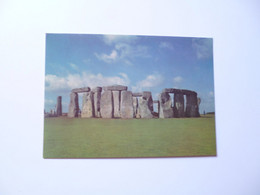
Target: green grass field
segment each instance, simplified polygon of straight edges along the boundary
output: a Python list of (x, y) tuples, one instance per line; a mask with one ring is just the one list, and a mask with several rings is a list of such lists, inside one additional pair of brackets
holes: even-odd
[(160, 119), (90, 119), (74, 118), (72, 119), (64, 117), (45, 118), (44, 125), (44, 158), (106, 158), (129, 157), (161, 157), (184, 156), (216, 156), (216, 150), (215, 123), (214, 115), (208, 115), (198, 118), (182, 118)]

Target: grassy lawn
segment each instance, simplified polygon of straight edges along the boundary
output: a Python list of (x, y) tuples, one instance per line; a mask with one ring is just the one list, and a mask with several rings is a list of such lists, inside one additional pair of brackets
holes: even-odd
[(45, 118), (44, 125), (44, 158), (98, 158), (121, 157), (159, 157), (182, 156), (212, 156), (216, 155), (215, 120), (213, 115), (208, 115), (198, 118), (183, 118), (161, 119), (130, 119), (126, 120), (120, 119), (90, 119), (74, 118), (72, 119), (64, 117), (54, 118)]

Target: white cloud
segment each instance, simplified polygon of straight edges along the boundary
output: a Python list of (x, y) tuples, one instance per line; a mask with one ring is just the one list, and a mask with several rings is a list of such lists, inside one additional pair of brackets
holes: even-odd
[(173, 79), (174, 83), (181, 83), (183, 80), (184, 79), (180, 76), (175, 77)]
[(77, 70), (78, 70), (78, 66), (76, 64), (72, 63), (69, 64), (72, 69)]
[(145, 46), (141, 45), (133, 46), (129, 44), (123, 43), (117, 43), (112, 51), (110, 55), (104, 54), (99, 54), (95, 53), (96, 57), (100, 60), (105, 61), (103, 62), (109, 63), (119, 61), (124, 63), (127, 65), (132, 65), (132, 62), (131, 62), (134, 58), (141, 57), (150, 57), (150, 55), (148, 53), (148, 48)]
[(120, 42), (127, 43), (134, 42), (137, 38), (136, 36), (122, 35), (104, 35), (104, 39), (103, 37), (104, 42), (108, 45), (115, 44)]
[(163, 48), (173, 50), (174, 49), (171, 43), (165, 42), (161, 42), (160, 41), (159, 48)]
[(162, 85), (163, 80), (164, 80), (162, 76), (159, 74), (154, 74), (152, 75), (148, 75), (144, 80), (137, 82), (135, 86), (132, 86), (132, 91), (137, 92), (139, 92), (147, 89), (151, 89), (151, 88), (159, 86), (161, 83)]
[(45, 99), (44, 103), (45, 101), (45, 104), (50, 105), (50, 104), (54, 104), (54, 101), (50, 99)]
[(110, 63), (117, 60), (118, 56), (118, 54), (116, 50), (112, 50), (112, 51), (110, 55), (104, 54), (99, 54), (95, 53), (96, 57), (99, 59), (108, 63)]
[(208, 58), (212, 56), (212, 50), (213, 48), (212, 43), (213, 45), (212, 40), (213, 39), (208, 38), (204, 38), (202, 39), (198, 38), (194, 38), (193, 40), (192, 38), (192, 46), (196, 53), (197, 58), (200, 59), (204, 59)]
[(60, 91), (67, 92), (74, 88), (86, 87), (87, 86), (93, 88), (97, 86), (101, 86), (114, 85), (114, 84), (119, 85), (129, 85), (130, 81), (126, 73), (121, 73), (117, 76), (110, 77), (106, 77), (101, 74), (91, 74), (84, 72), (81, 74), (69, 74), (68, 76), (64, 77), (59, 77), (55, 75), (46, 75), (45, 78), (46, 87), (46, 91), (57, 91), (62, 92)]

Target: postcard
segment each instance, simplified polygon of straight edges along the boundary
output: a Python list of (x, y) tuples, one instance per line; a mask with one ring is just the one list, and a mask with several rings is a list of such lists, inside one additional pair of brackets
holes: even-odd
[(48, 33), (46, 38), (45, 79), (44, 126), (44, 146), (43, 157), (47, 159), (76, 158), (131, 158), (216, 156), (215, 110), (214, 93), (213, 50), (213, 38), (158, 36), (82, 34), (54, 34)]

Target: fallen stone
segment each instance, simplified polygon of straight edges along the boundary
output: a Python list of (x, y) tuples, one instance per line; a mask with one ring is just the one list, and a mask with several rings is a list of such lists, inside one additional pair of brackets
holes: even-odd
[(169, 94), (170, 93), (164, 92), (163, 92), (159, 94), (159, 107), (160, 105), (159, 112), (159, 118), (172, 118), (174, 115), (173, 111), (171, 98)]
[(132, 118), (134, 117), (133, 100), (132, 92), (130, 91), (122, 91), (121, 94), (121, 118), (127, 119), (128, 118)]
[(100, 114), (102, 118), (113, 118), (113, 100), (112, 91), (111, 91), (107, 90), (109, 91), (104, 91), (101, 96), (100, 105)]
[(81, 117), (84, 118), (90, 118), (94, 117), (94, 93), (91, 91), (83, 94), (82, 102), (82, 106)]
[(70, 95), (70, 102), (69, 106), (68, 117), (71, 118), (78, 117), (79, 108), (78, 101), (78, 94), (73, 92)]
[(127, 90), (127, 86), (117, 85), (113, 85), (111, 86), (107, 86), (103, 87), (103, 90), (106, 91), (108, 90), (113, 91), (126, 91)]

